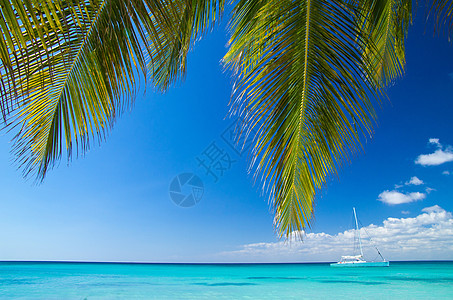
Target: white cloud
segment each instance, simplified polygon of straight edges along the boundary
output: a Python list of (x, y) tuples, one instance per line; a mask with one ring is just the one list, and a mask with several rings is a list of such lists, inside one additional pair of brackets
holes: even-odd
[(395, 190), (389, 191), (387, 190), (379, 194), (378, 199), (380, 201), (390, 205), (395, 205), (399, 204), (408, 203), (425, 199), (427, 196), (423, 193), (418, 192), (406, 193), (402, 193)]
[(453, 161), (453, 150), (450, 145), (449, 147), (448, 147), (444, 150), (442, 149), (442, 145), (440, 144), (439, 139), (434, 138), (430, 138), (429, 143), (437, 145), (438, 149), (434, 152), (429, 154), (423, 154), (419, 155), (415, 161), (416, 164), (419, 164), (425, 166), (433, 166), (442, 164), (448, 162)]
[(423, 154), (418, 156), (415, 162), (417, 164), (419, 164), (425, 166), (430, 166), (439, 165), (448, 162), (453, 161), (453, 153), (450, 148), (445, 151), (441, 149), (437, 149), (434, 153), (428, 154)]
[(441, 173), (444, 175), (450, 175), (450, 171), (446, 170)]
[(412, 176), (414, 177), (411, 177), (409, 181), (404, 184), (408, 185), (421, 185), (425, 183), (417, 177), (416, 176)]
[(431, 213), (438, 213), (444, 211), (444, 209), (443, 209), (438, 205), (433, 205), (435, 206), (427, 207), (422, 209), (422, 212)]
[(428, 193), (431, 193), (432, 191), (436, 191), (436, 189), (428, 187), (425, 189), (426, 193), (430, 194)]
[(406, 215), (411, 213), (409, 212), (411, 211), (401, 211), (401, 213)]
[[(373, 259), (378, 256), (372, 244), (367, 237), (367, 231), (386, 259), (391, 260), (417, 260), (442, 259), (449, 260), (453, 259), (453, 218), (451, 213), (436, 205), (422, 209), (423, 213), (413, 218), (388, 218), (379, 226), (371, 224), (360, 230), (363, 240), (364, 254), (367, 259)], [(278, 262), (337, 261), (341, 255), (350, 255), (353, 247), (354, 231), (348, 230), (337, 234), (317, 233), (310, 233), (306, 234), (303, 241), (283, 242), (263, 242), (243, 245), (236, 251), (223, 252), (220, 256), (224, 259), (232, 261)]]
[(438, 146), (442, 146), (441, 145), (438, 138), (430, 138), (429, 141), (429, 143), (434, 144)]

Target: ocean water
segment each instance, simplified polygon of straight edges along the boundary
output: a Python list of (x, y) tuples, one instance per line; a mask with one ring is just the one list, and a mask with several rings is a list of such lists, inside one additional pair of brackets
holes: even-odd
[(453, 299), (453, 262), (392, 262), (388, 268), (332, 268), (327, 264), (127, 264), (105, 263), (0, 262), (0, 299), (186, 299), (410, 299)]

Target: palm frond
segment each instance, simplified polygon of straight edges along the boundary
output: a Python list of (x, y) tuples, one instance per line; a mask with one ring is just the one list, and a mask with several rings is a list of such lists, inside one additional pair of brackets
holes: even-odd
[(186, 58), (191, 46), (199, 38), (210, 28), (219, 21), (223, 13), (225, 2), (224, 0), (187, 0), (185, 1), (174, 1), (174, 8), (179, 18), (174, 24), (174, 29), (172, 38), (167, 37), (166, 42), (161, 49), (163, 53), (152, 53), (149, 68), (154, 85), (162, 90), (166, 90), (170, 84), (185, 74), (186, 66)]
[(361, 148), (361, 137), (372, 133), (372, 123), (375, 116), (371, 101), (373, 97), (380, 95), (379, 87), (370, 79), (372, 75), (363, 65), (365, 45), (355, 18), (358, 9), (344, 1), (315, 0), (291, 1), (240, 0), (235, 7), (231, 25), (232, 35), (229, 50), (224, 59), (226, 64), (236, 72), (238, 79), (230, 114), (241, 116), (244, 120), (243, 135), (247, 136), (256, 131), (253, 162), (255, 173), (263, 182), (263, 190), (269, 193), (275, 213), (275, 223), (279, 235), (289, 237), (293, 231), (299, 232), (309, 226), (313, 214), (314, 200), (330, 174), (336, 174), (339, 167)]
[(453, 31), (453, 0), (433, 0), (431, 6), (429, 10), (429, 15), (433, 14), (433, 19), (435, 19), (435, 31), (440, 32), (444, 29), (448, 32), (449, 41)]
[[(166, 60), (167, 49), (177, 43), (183, 42), (178, 34), (178, 28), (182, 21), (180, 10), (188, 4), (205, 4), (207, 1), (134, 0), (120, 1), (116, 0), (28, 1), (2, 1), (2, 38), (0, 42), (2, 63), (0, 67), (1, 75), (1, 108), (9, 128), (14, 128), (19, 131), (14, 139), (14, 151), (18, 163), (23, 169), (25, 176), (34, 172), (41, 181), (47, 172), (66, 150), (69, 160), (73, 155), (73, 149), (83, 154), (94, 141), (101, 142), (119, 114), (131, 105), (138, 87), (137, 80), (141, 74), (147, 74), (147, 64), (153, 66), (157, 62)], [(210, 10), (200, 12), (204, 7), (197, 10), (198, 26), (204, 27), (212, 18)], [(160, 67), (179, 68), (178, 60)], [(150, 75), (159, 77), (154, 68)]]
[(412, 20), (412, 0), (369, 0), (360, 2), (359, 13), (359, 27), (366, 31), (363, 35), (369, 38), (364, 54), (369, 64), (368, 69), (373, 70), (375, 82), (384, 86), (388, 85), (403, 75), (405, 66), (405, 38), (407, 34), (408, 27)]

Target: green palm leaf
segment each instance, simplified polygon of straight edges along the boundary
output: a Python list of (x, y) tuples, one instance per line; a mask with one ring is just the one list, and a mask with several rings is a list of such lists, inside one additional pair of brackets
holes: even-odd
[(151, 76), (155, 86), (163, 90), (167, 89), (170, 84), (185, 74), (187, 54), (191, 47), (198, 38), (216, 23), (223, 12), (225, 0), (186, 0), (188, 1), (173, 2), (179, 22), (174, 23), (175, 25), (172, 39), (167, 39), (167, 43), (162, 46), (162, 53), (150, 60), (149, 68), (151, 72)]
[[(69, 160), (73, 155), (73, 147), (79, 152), (84, 153), (94, 141), (102, 141), (118, 115), (131, 104), (138, 86), (135, 81), (143, 74), (149, 74), (159, 86), (166, 87), (172, 78), (173, 70), (183, 70), (180, 65), (185, 58), (188, 41), (182, 38), (179, 33), (180, 23), (187, 23), (180, 13), (188, 10), (193, 16), (193, 21), (187, 25), (191, 34), (198, 34), (205, 30), (207, 25), (222, 9), (223, 1), (201, 1), (134, 0), (120, 1), (111, 0), (71, 1), (11, 1), (2, 2), (3, 19), (0, 23), (2, 31), (1, 50), (1, 95), (2, 111), (9, 127), (17, 128), (18, 132), (14, 140), (14, 149), (19, 165), (23, 167), (25, 175), (36, 172), (38, 179), (43, 179), (47, 171), (66, 151)], [(179, 59), (168, 61), (168, 49), (176, 49), (173, 55)]]
[(256, 168), (256, 175), (261, 174), (264, 185), (270, 187), (270, 194), (275, 212), (275, 222), (279, 235), (288, 237), (294, 231), (299, 232), (309, 226), (313, 213), (315, 197), (330, 174), (336, 174), (339, 166), (361, 147), (360, 135), (370, 134), (374, 112), (370, 99), (379, 94), (379, 89), (368, 78), (372, 78), (372, 73), (364, 66), (372, 64), (362, 57), (366, 46), (356, 23), (357, 8), (341, 1), (316, 0), (300, 1), (284, 1), (242, 0), (236, 5), (231, 26), (232, 30), (231, 47), (225, 58), (225, 62), (238, 73), (236, 96), (232, 104), (232, 113), (245, 118), (242, 134), (246, 136), (256, 131), (253, 163)]
[(405, 53), (404, 42), (407, 34), (408, 26), (411, 22), (412, 18), (412, 0), (369, 0), (360, 2), (359, 13), (359, 25), (364, 31), (363, 35), (368, 36), (369, 39), (364, 53), (365, 59), (369, 64), (367, 67), (373, 71), (374, 79), (379, 85), (387, 85), (393, 82), (397, 78), (403, 75), (405, 64)]

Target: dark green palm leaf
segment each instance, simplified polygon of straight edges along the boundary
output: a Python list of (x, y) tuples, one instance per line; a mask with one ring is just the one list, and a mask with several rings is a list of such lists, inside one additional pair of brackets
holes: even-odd
[(397, 78), (402, 76), (405, 68), (405, 51), (404, 44), (407, 33), (408, 27), (412, 19), (412, 0), (368, 0), (360, 2), (359, 13), (359, 27), (366, 31), (362, 34), (369, 38), (364, 54), (369, 64), (368, 68), (373, 71), (375, 81), (381, 85), (387, 85), (393, 82)]
[(453, 24), (453, 0), (433, 0), (430, 9), (429, 14), (432, 14), (435, 21), (436, 31), (441, 32), (443, 27), (448, 33), (449, 40), (452, 34)]

